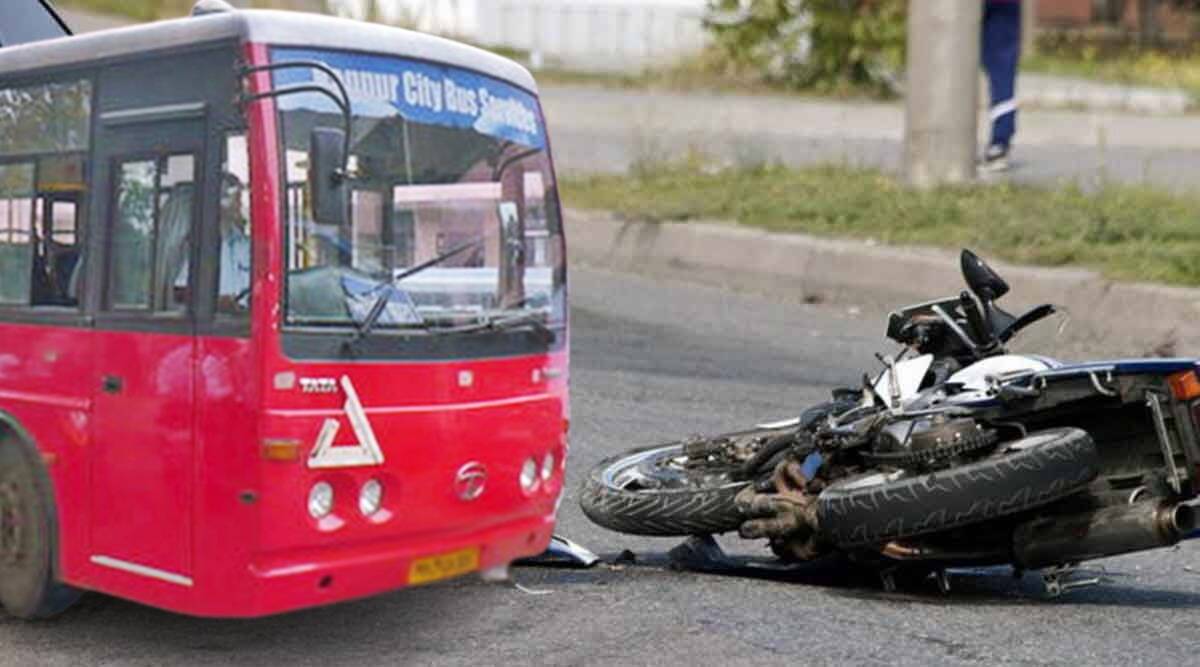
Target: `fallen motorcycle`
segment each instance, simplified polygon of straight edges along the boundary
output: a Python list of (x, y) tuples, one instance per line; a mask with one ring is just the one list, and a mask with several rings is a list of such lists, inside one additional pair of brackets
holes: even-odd
[(780, 562), (806, 562), (836, 553), (878, 570), (890, 585), (892, 572), (944, 572), (945, 568), (1007, 564), (1019, 571), (1041, 569), (1049, 592), (1054, 595), (1071, 586), (1068, 575), (1079, 562), (1172, 545), (1196, 533), (1200, 472), (1200, 366), (1195, 359), (1151, 359), (1064, 364), (1047, 357), (1012, 353), (1008, 350), (1019, 333), (1057, 313), (1056, 307), (1043, 304), (1015, 318), (996, 304), (1010, 286), (978, 256), (964, 249), (960, 262), (968, 289), (958, 296), (906, 307), (890, 314), (886, 335), (903, 346), (898, 355), (880, 358), (884, 368), (876, 377), (864, 375), (862, 387), (834, 390), (832, 401), (805, 411), (799, 418), (714, 437), (700, 437), (634, 450), (604, 461), (588, 473), (581, 496), (582, 510), (595, 523), (623, 533), (660, 536), (698, 536), (737, 531), (745, 539), (766, 539)]

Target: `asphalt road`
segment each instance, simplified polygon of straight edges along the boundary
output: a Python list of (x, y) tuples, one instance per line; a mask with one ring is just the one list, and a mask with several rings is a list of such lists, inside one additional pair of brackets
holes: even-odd
[[(569, 494), (561, 512), (561, 531), (611, 558), (626, 548), (638, 555), (636, 564), (585, 571), (516, 569), (514, 579), (530, 592), (468, 579), (254, 622), (191, 619), (96, 595), (58, 620), (32, 625), (0, 616), (0, 665), (206, 664), (632, 664), (1184, 664), (1195, 657), (1200, 626), (1200, 544), (1106, 561), (1098, 566), (1109, 582), (1053, 602), (1043, 601), (1034, 575), (1017, 582), (1004, 569), (957, 574), (952, 595), (942, 596), (930, 586), (887, 595), (873, 583), (822, 570), (796, 583), (679, 573), (665, 568), (665, 553), (676, 541), (620, 536), (590, 525), (578, 510), (575, 494), (583, 471), (601, 458), (626, 448), (692, 433), (725, 430), (786, 416), (823, 397), (827, 386), (853, 381), (881, 346), (879, 309), (866, 303), (814, 305), (578, 268), (573, 274), (573, 443)], [(758, 547), (731, 543), (731, 547), (754, 552)]]

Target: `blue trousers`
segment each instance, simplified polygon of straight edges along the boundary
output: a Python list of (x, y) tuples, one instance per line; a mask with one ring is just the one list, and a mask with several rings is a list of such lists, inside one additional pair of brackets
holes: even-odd
[(985, 2), (982, 29), (982, 49), (981, 60), (989, 79), (991, 98), (990, 116), (992, 123), (991, 143), (1008, 147), (1016, 130), (1017, 106), (1015, 96), (1015, 89), (1021, 42), (1021, 2)]

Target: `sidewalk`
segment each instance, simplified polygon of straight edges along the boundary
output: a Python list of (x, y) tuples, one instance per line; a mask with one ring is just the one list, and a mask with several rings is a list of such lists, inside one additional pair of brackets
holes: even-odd
[[(664, 160), (691, 153), (709, 157), (719, 165), (777, 162), (792, 166), (838, 163), (900, 171), (905, 120), (903, 104), (834, 101), (793, 96), (695, 92), (651, 91), (580, 86), (544, 86), (542, 96), (559, 167), (568, 172), (624, 172), (633, 164)], [(1021, 113), (1014, 151), (1014, 170), (1000, 177), (1031, 183), (1075, 182), (1086, 188), (1105, 181), (1151, 184), (1180, 191), (1198, 189), (1200, 169), (1200, 119), (1190, 116), (1164, 116), (1108, 111), (1027, 110)], [(989, 128), (986, 111), (981, 109), (978, 126), (981, 146)]]
[(1184, 90), (1106, 83), (1085, 79), (1033, 73), (1021, 73), (1017, 85), (1018, 97), (1023, 105), (1029, 108), (1052, 109), (1084, 109), (1094, 111), (1119, 111), (1156, 114), (1183, 114), (1195, 108), (1199, 102)]
[(74, 33), (78, 34), (114, 28), (132, 24), (131, 20), (121, 17), (115, 17), (98, 14), (84, 10), (72, 9), (57, 7), (57, 11)]

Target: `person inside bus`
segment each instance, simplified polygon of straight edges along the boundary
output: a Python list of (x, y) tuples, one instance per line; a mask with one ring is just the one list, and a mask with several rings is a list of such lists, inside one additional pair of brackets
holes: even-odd
[(247, 310), (250, 289), (251, 243), (247, 228), (247, 219), (243, 211), (243, 201), (244, 185), (236, 175), (226, 172), (223, 179), (220, 218), (220, 254), (218, 296), (218, 312), (237, 312)]
[[(242, 211), (244, 186), (236, 175), (226, 172), (223, 176), (219, 223), (220, 231), (218, 296), (217, 311), (228, 313), (242, 312), (246, 310), (249, 299), (251, 243), (246, 229), (247, 221)], [(186, 290), (189, 278), (189, 264), (186, 254), (187, 242), (171, 243), (183, 251), (174, 271), (168, 269), (163, 275), (175, 275), (174, 285), (177, 292)], [(169, 214), (172, 207), (169, 202), (163, 214), (165, 222), (175, 218)], [(170, 228), (170, 223), (163, 226)]]
[(181, 309), (187, 302), (188, 273), (187, 269), (192, 225), (192, 215), (195, 193), (194, 183), (188, 181), (177, 183), (171, 187), (159, 213), (160, 219), (155, 241), (158, 247), (154, 255), (155, 263), (155, 275), (160, 276), (159, 291), (154, 302), (158, 308)]

